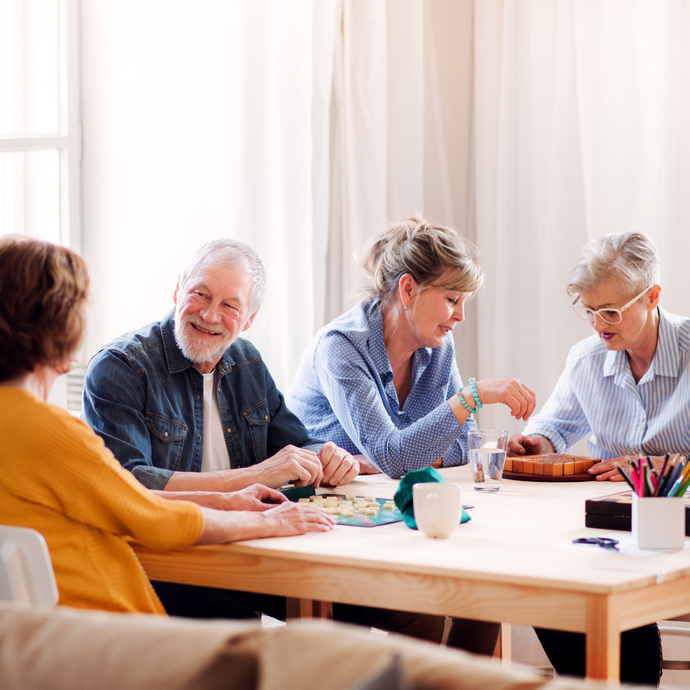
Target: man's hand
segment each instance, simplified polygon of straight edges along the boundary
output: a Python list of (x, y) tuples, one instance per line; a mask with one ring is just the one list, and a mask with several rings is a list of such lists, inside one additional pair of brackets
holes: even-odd
[(316, 489), (321, 483), (323, 476), (322, 464), (317, 455), (312, 451), (288, 445), (273, 456), (249, 468), (254, 471), (254, 481), (276, 489), (288, 482), (292, 482), (297, 488), (313, 484)]
[(282, 493), (276, 490), (260, 484), (255, 484), (240, 490), (226, 494), (227, 499), (225, 510), (264, 511), (289, 500)]
[(323, 445), (319, 455), (323, 469), (323, 474), (322, 483), (332, 486), (336, 486), (349, 483), (360, 473), (360, 464), (352, 455), (332, 442), (328, 442)]
[(524, 436), (522, 435), (513, 435), (509, 441), (506, 454), (510, 457), (514, 456), (537, 455), (556, 452), (550, 441), (546, 437), (539, 435)]

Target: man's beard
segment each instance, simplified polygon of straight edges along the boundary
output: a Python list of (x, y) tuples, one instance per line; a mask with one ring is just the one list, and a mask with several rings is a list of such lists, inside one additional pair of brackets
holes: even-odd
[[(228, 329), (221, 325), (208, 325), (201, 317), (194, 315), (189, 315), (181, 318), (175, 317), (175, 339), (183, 354), (195, 364), (200, 364), (218, 359), (233, 342)], [(221, 339), (217, 341), (205, 341), (195, 337), (193, 328), (186, 324), (195, 324), (207, 331), (220, 334)]]

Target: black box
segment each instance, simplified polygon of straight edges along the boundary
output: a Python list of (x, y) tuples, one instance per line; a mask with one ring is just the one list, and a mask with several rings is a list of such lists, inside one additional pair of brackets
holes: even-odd
[[(624, 531), (631, 531), (631, 520), (632, 492), (631, 490), (603, 497), (586, 500), (585, 505), (585, 523), (587, 527)], [(685, 535), (690, 537), (690, 496), (685, 495), (684, 499), (685, 503)]]

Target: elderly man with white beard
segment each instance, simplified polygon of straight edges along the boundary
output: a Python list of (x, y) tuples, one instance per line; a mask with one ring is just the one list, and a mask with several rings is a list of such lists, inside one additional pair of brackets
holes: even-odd
[[(238, 336), (252, 325), (263, 298), (265, 275), (262, 262), (249, 246), (231, 239), (218, 239), (202, 246), (179, 278), (174, 293), (175, 308), (162, 320), (126, 334), (106, 345), (91, 359), (86, 376), (83, 405), (84, 417), (125, 469), (151, 490), (188, 492), (189, 500), (195, 500), (194, 492), (204, 492), (204, 505), (211, 507), (210, 498), (223, 507), (227, 502), (227, 493), (258, 483), (275, 489), (290, 481), (298, 486), (348, 483), (361, 471), (358, 463), (350, 454), (333, 443), (311, 438), (303, 424), (287, 407), (256, 347)], [(285, 617), (285, 598), (158, 582), (152, 583), (169, 614), (201, 618), (249, 618), (259, 610), (278, 618)], [(344, 619), (384, 628), (439, 642), (444, 621), (438, 617), (357, 607), (357, 612), (342, 606)]]

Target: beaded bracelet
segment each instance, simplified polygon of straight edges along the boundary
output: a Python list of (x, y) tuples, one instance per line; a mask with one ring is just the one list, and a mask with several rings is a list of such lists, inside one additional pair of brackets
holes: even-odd
[(457, 396), (458, 396), (462, 404), (469, 413), (472, 414), (476, 413), (478, 408), (472, 408), (467, 402), (462, 393), (462, 389), (457, 392)]
[(483, 404), (480, 400), (476, 387), (476, 381), (474, 377), (470, 377), (469, 382), (470, 388), (474, 398), (476, 407), (477, 410), (482, 408)]
[(476, 381), (474, 377), (469, 377), (469, 384), (475, 403), (476, 407), (472, 408), (467, 402), (462, 394), (462, 389), (458, 391), (457, 395), (460, 399), (462, 404), (470, 414), (473, 414), (483, 407), (483, 404), (479, 398), (478, 393), (476, 389)]

